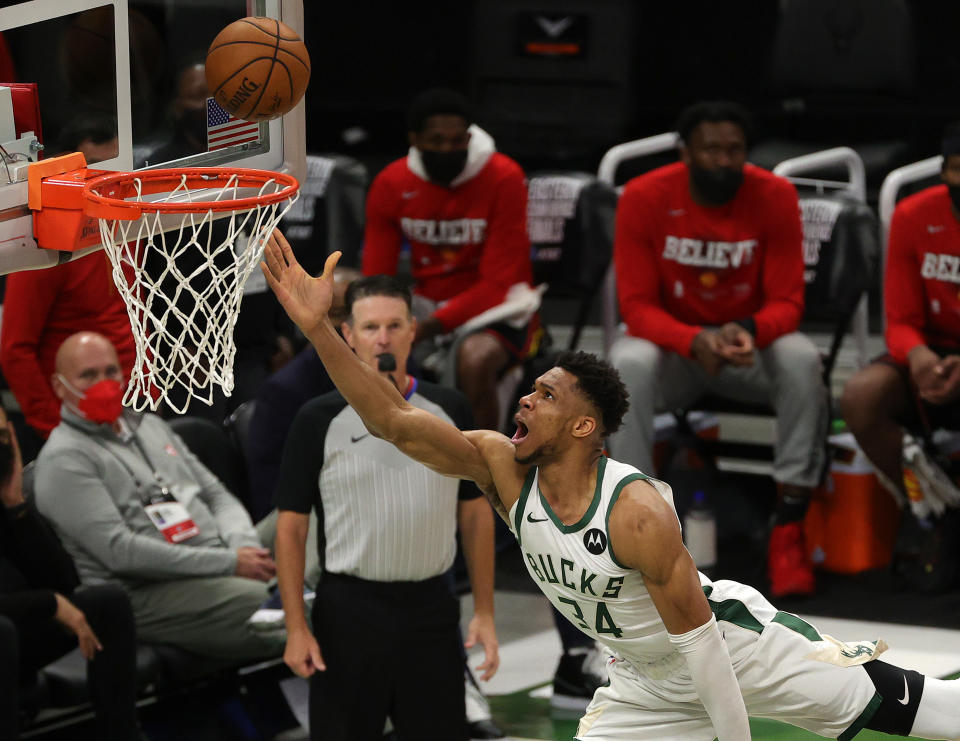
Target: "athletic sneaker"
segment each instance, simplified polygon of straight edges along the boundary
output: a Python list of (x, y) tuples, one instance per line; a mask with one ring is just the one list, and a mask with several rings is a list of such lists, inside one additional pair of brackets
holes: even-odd
[(488, 701), (479, 688), (469, 669), (465, 668), (464, 673), (465, 702), (466, 710), (466, 719), (468, 726), (468, 736), (471, 741), (485, 741), (489, 739), (500, 739), (506, 737), (505, 733), (493, 722)]
[(801, 522), (797, 521), (774, 526), (770, 536), (768, 554), (768, 574), (770, 581), (770, 593), (774, 597), (809, 595), (815, 591), (815, 579), (812, 565), (806, 552), (805, 541)]
[(551, 698), (551, 706), (583, 712), (592, 699), (596, 689), (609, 681), (606, 669), (606, 658), (595, 644), (568, 649), (562, 656), (553, 680), (553, 694)]
[(960, 491), (940, 463), (925, 451), (922, 444), (909, 435), (904, 435), (903, 454), (903, 484), (909, 499), (911, 509), (916, 518), (925, 519), (932, 515), (941, 516), (949, 508), (960, 506)]

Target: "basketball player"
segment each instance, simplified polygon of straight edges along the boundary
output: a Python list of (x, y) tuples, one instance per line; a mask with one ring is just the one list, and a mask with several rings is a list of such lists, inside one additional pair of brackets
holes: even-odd
[(883, 643), (845, 644), (823, 636), (798, 617), (775, 610), (754, 588), (729, 581), (712, 582), (697, 571), (683, 544), (669, 486), (602, 455), (604, 437), (617, 429), (628, 406), (624, 386), (611, 366), (586, 353), (567, 353), (535, 382), (533, 391), (521, 400), (513, 439), (491, 431), (462, 432), (437, 417), (409, 405), (391, 385), (357, 359), (339, 337), (327, 317), (337, 253), (329, 257), (322, 278), (311, 278), (300, 268), (283, 236), (276, 231), (266, 247), (264, 273), (284, 308), (314, 345), (338, 388), (372, 432), (439, 473), (475, 481), (517, 536), (530, 574), (554, 605), (582, 630), (611, 649), (610, 685), (598, 689), (576, 733), (582, 741), (625, 739), (749, 739), (748, 713), (780, 720), (828, 737), (851, 738), (863, 728), (931, 739), (956, 739), (960, 734), (960, 683), (931, 678), (875, 660)]

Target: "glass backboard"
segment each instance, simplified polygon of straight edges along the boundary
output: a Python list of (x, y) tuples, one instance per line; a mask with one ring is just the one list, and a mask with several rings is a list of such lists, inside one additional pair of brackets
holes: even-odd
[(27, 208), (26, 162), (81, 150), (92, 168), (123, 171), (174, 166), (236, 166), (287, 172), (299, 178), (305, 170), (304, 102), (281, 119), (250, 124), (232, 119), (209, 100), (202, 68), (206, 51), (214, 37), (229, 23), (249, 15), (276, 17), (303, 36), (303, 0), (34, 0), (0, 6), (0, 148), (4, 168), (0, 168), (0, 275), (16, 270), (51, 266), (91, 251), (65, 254), (39, 248), (33, 238), (31, 214)]

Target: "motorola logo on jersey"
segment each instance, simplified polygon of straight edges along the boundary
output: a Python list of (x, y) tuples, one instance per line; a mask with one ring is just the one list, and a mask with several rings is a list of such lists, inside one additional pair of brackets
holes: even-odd
[(586, 548), (592, 555), (600, 555), (606, 550), (607, 544), (607, 539), (605, 533), (599, 529), (594, 528), (587, 531), (584, 535), (583, 540)]

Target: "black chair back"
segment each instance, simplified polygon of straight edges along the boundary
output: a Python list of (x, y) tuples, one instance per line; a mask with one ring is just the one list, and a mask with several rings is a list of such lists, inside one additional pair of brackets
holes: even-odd
[(237, 407), (227, 418), (224, 423), (227, 431), (238, 450), (239, 450), (245, 461), (250, 461), (249, 436), (249, 430), (256, 406), (256, 399), (250, 399)]
[(301, 184), (299, 198), (284, 217), (282, 228), (299, 261), (308, 273), (317, 274), (322, 271), (326, 256), (335, 249), (344, 251), (340, 265), (359, 268), (359, 251), (363, 237), (365, 200), (369, 181), (366, 169), (360, 162), (343, 155), (322, 156), (311, 154), (306, 157), (307, 171)]
[(536, 285), (545, 282), (549, 285), (547, 298), (578, 299), (580, 303), (570, 344), (571, 350), (577, 345), (594, 299), (599, 291), (612, 257), (614, 228), (617, 197), (615, 190), (592, 175), (581, 172), (541, 172), (530, 175), (528, 189), (527, 228), (531, 243), (532, 268)]
[(800, 200), (803, 223), (803, 244), (806, 282), (804, 324), (825, 326), (832, 334), (831, 348), (824, 362), (824, 379), (828, 385), (840, 346), (859, 303), (877, 277), (880, 251), (878, 221), (872, 209), (866, 205), (848, 198), (833, 196), (802, 196)]
[(185, 416), (169, 420), (168, 424), (200, 461), (206, 467), (242, 502), (247, 505), (249, 497), (246, 470), (239, 451), (224, 428), (210, 420), (198, 417)]

